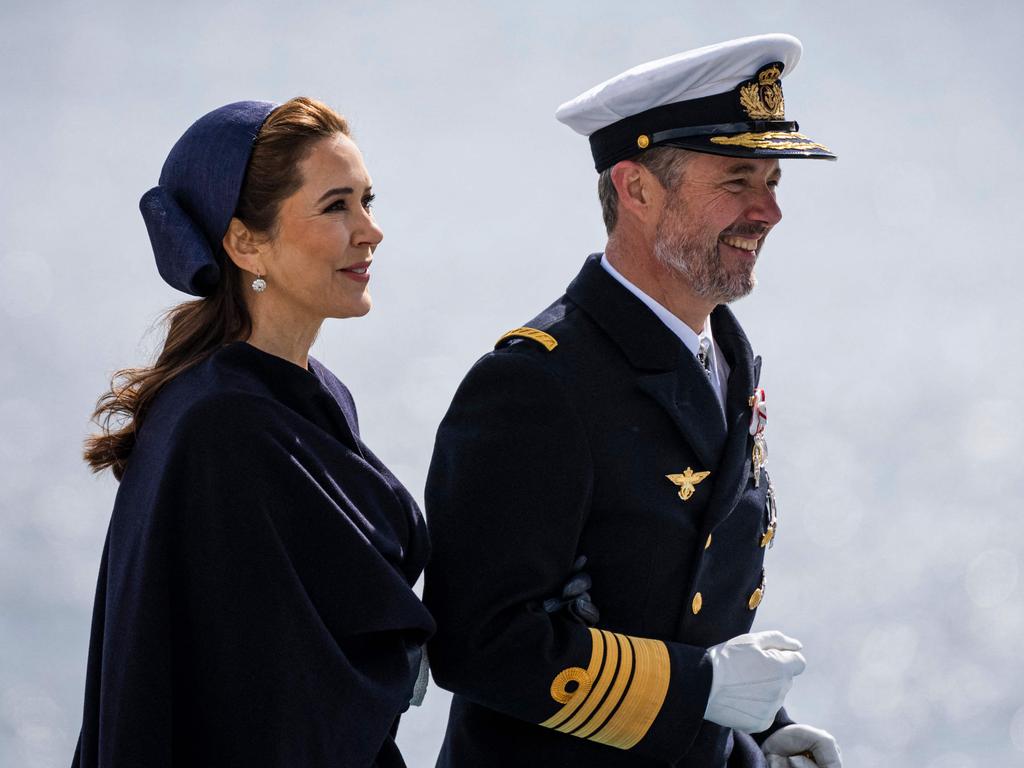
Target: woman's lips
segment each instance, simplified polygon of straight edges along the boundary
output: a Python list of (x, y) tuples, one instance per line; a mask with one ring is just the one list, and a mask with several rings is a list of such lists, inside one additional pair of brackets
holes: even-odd
[(347, 277), (357, 282), (365, 283), (369, 281), (370, 277), (369, 268), (371, 262), (363, 262), (343, 269), (337, 270)]

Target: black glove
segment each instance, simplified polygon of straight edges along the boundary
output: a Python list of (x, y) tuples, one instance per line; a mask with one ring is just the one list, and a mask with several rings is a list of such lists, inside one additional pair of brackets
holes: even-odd
[(543, 609), (549, 613), (555, 613), (564, 607), (574, 620), (588, 626), (595, 626), (601, 617), (597, 608), (592, 602), (588, 591), (592, 585), (591, 577), (582, 570), (587, 561), (586, 556), (580, 555), (573, 564), (572, 575), (562, 589), (560, 597), (546, 599), (543, 603)]

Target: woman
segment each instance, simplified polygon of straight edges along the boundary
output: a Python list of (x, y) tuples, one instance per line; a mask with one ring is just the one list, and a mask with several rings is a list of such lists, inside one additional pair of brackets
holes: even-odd
[(347, 388), (308, 353), (324, 318), (360, 317), (370, 310), (370, 265), (382, 235), (369, 210), (373, 199), (369, 177), (344, 119), (319, 102), (298, 97), (282, 105), (246, 101), (219, 108), (197, 121), (173, 147), (156, 186), (140, 202), (160, 273), (170, 285), (201, 298), (171, 309), (165, 346), (153, 367), (121, 371), (96, 409), (104, 431), (87, 442), (85, 456), (95, 472), (110, 468), (120, 482), (101, 565), (90, 644), (84, 715), (74, 766), (404, 766), (393, 739), (399, 715), (407, 706), (418, 674), (421, 648), (434, 623), (412, 590), (429, 554), (425, 526), (412, 497), (359, 438), (355, 407)]

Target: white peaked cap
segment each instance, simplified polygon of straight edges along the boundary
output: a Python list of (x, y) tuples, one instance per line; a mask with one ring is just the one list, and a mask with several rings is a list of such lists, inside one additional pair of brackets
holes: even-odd
[[(605, 165), (626, 151), (636, 154), (647, 147), (665, 144), (716, 153), (756, 156), (794, 156), (835, 158), (830, 151), (798, 133), (796, 123), (784, 120), (780, 75), (790, 76), (802, 56), (802, 43), (793, 35), (774, 33), (736, 39), (688, 51), (638, 65), (595, 86), (561, 105), (555, 113), (556, 119), (588, 138), (605, 128), (611, 129), (591, 142), (598, 166)], [(757, 145), (724, 144), (727, 137), (739, 135), (756, 137)], [(741, 105), (739, 88), (752, 88)], [(694, 129), (709, 128), (697, 141)], [(736, 93), (729, 96), (709, 101), (708, 97)], [(623, 131), (632, 131), (625, 145)], [(677, 135), (686, 133), (687, 141), (681, 141)], [(762, 79), (762, 70), (768, 68), (768, 75)], [(713, 135), (716, 143), (708, 142)]]

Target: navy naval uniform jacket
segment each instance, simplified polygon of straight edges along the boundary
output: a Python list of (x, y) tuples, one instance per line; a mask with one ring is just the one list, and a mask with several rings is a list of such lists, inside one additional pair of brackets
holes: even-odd
[[(750, 630), (764, 587), (767, 477), (754, 487), (749, 399), (759, 379), (760, 364), (730, 309), (720, 305), (712, 314), (713, 334), (731, 369), (724, 413), (704, 370), (682, 343), (648, 308), (604, 271), (597, 255), (590, 257), (563, 297), (477, 362), (462, 383), (440, 427), (426, 487), (426, 512), (434, 553), (425, 581), (425, 601), (440, 626), (429, 648), (435, 681), (455, 693), (438, 766), (683, 766), (696, 768), (766, 765), (754, 738), (703, 720), (713, 674), (706, 649)], [(585, 555), (600, 620), (594, 628), (575, 621), (566, 612), (546, 613), (542, 601), (560, 593), (579, 555)], [(668, 475), (687, 472), (709, 472), (686, 501)], [(782, 709), (770, 731), (790, 722)]]

